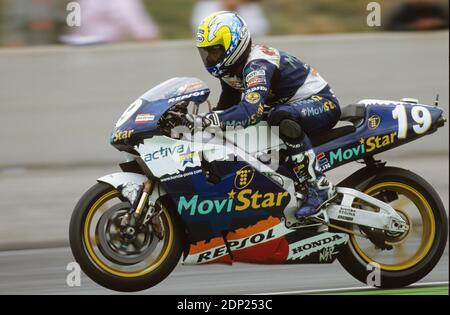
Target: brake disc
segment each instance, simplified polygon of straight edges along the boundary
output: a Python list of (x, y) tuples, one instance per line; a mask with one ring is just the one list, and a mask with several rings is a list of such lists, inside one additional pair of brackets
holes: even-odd
[(123, 265), (132, 265), (140, 262), (150, 255), (157, 245), (159, 239), (155, 238), (150, 225), (144, 227), (144, 229), (138, 230), (137, 228), (128, 226), (120, 226), (123, 216), (129, 213), (131, 207), (128, 202), (122, 202), (110, 208), (104, 212), (97, 224), (96, 229), (96, 237), (98, 241), (98, 248), (105, 257), (113, 262)]

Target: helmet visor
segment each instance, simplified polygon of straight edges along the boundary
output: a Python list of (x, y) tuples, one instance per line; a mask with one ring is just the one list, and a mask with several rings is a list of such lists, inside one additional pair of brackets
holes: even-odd
[(200, 54), (201, 57), (203, 62), (206, 67), (211, 67), (216, 65), (222, 61), (225, 55), (225, 50), (223, 46), (221, 45), (213, 45), (215, 46), (203, 47), (198, 47)]

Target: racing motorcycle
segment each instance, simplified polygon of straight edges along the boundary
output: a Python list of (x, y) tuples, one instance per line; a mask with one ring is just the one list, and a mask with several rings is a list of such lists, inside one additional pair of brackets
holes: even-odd
[[(395, 101), (365, 99), (342, 109), (341, 120), (347, 124), (322, 134), (311, 135), (317, 167), (326, 172), (355, 160), (365, 164), (337, 185), (337, 197), (324, 204), (318, 213), (300, 222), (294, 215), (301, 202), (296, 196), (293, 180), (281, 161), (285, 158), (285, 146), (263, 119), (256, 126), (231, 130), (216, 134), (205, 132), (199, 137), (174, 132), (183, 116), (190, 111), (197, 114), (200, 104), (208, 104), (209, 89), (201, 80), (194, 78), (173, 78), (149, 90), (130, 105), (116, 123), (111, 135), (111, 145), (127, 154), (127, 161), (119, 165), (122, 171), (102, 177), (83, 195), (74, 208), (70, 224), (70, 244), (73, 255), (85, 273), (100, 285), (117, 291), (138, 291), (154, 286), (166, 278), (180, 261), (184, 264), (204, 264), (241, 262), (260, 264), (331, 264), (336, 258), (350, 274), (362, 282), (382, 288), (402, 287), (418, 281), (430, 272), (440, 259), (446, 245), (448, 230), (446, 213), (440, 197), (430, 184), (411, 171), (386, 165), (383, 161), (375, 159), (374, 155), (433, 133), (446, 122), (441, 109), (436, 106), (419, 104), (414, 98)], [(375, 267), (379, 272), (379, 281), (370, 281), (370, 274)]]

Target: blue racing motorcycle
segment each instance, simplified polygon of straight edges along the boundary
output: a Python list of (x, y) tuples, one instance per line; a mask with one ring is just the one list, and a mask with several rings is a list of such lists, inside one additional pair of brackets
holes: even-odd
[(416, 174), (402, 168), (387, 166), (385, 162), (375, 159), (374, 155), (433, 133), (446, 122), (442, 110), (436, 106), (423, 105), (412, 99), (398, 101), (364, 100), (343, 108), (341, 120), (348, 124), (323, 134), (310, 135), (314, 148), (317, 165), (325, 172), (353, 161), (361, 161), (366, 165), (337, 184), (337, 197), (323, 205), (318, 213), (299, 223), (294, 214), (300, 205), (289, 173), (282, 164), (285, 146), (264, 120), (252, 127), (225, 131), (210, 131), (197, 134), (184, 134), (178, 130), (181, 118), (189, 111), (197, 113), (200, 104), (207, 102), (210, 91), (203, 82), (195, 78), (173, 78), (151, 89), (131, 104), (119, 119), (111, 135), (111, 145), (127, 154), (128, 160), (120, 165), (122, 171), (99, 178), (96, 184), (83, 195), (75, 207), (70, 224), (70, 243), (73, 255), (85, 273), (100, 285), (119, 291), (138, 291), (154, 286), (168, 276), (181, 259), (183, 264), (204, 264), (241, 262), (263, 264), (330, 264), (337, 258), (345, 269), (357, 279), (369, 285), (386, 288), (401, 287), (418, 281), (430, 272), (442, 256), (447, 240), (448, 222), (442, 201), (432, 186)]

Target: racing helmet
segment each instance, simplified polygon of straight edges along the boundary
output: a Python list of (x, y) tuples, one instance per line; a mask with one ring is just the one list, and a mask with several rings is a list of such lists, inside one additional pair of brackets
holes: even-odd
[(236, 13), (225, 11), (220, 11), (207, 16), (199, 25), (196, 36), (197, 46), (204, 64), (208, 72), (216, 77), (221, 77), (229, 73), (233, 66), (238, 65), (248, 57), (251, 47), (251, 36), (245, 21)]

